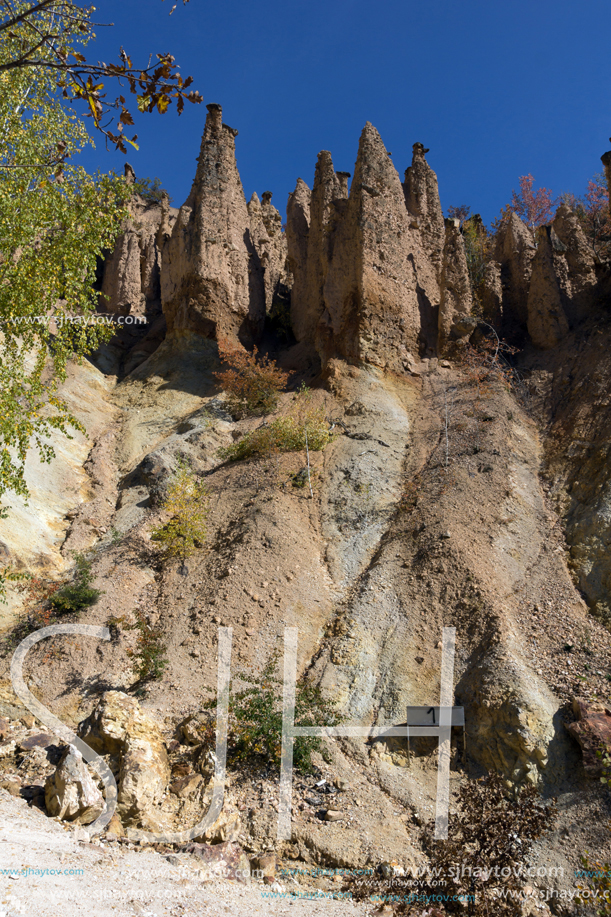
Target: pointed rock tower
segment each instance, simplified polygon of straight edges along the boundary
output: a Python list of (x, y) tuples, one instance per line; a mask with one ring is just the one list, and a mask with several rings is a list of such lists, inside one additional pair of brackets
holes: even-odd
[(436, 343), (439, 288), (435, 269), (422, 247), (419, 232), (411, 227), (400, 178), (376, 129), (368, 122), (361, 135), (354, 176), (348, 201), (342, 204), (333, 233), (333, 246), (323, 292), (324, 308), (316, 336), (317, 348), (324, 362), (336, 355), (354, 363), (363, 361), (393, 368), (402, 368), (409, 356), (434, 348)]
[(302, 305), (308, 300), (308, 288), (307, 259), (310, 227), (311, 191), (305, 182), (299, 177), (295, 189), (289, 196), (287, 206), (286, 227), (287, 249), (287, 266), (292, 275), (293, 281), (291, 300), (291, 321), (293, 332), (298, 341), (304, 340), (308, 332), (308, 325)]
[(423, 247), (431, 258), (437, 270), (441, 272), (445, 235), (444, 218), (440, 202), (437, 177), (426, 161), (425, 154), (429, 151), (420, 143), (414, 143), (412, 163), (405, 173), (404, 190), (406, 206), (412, 218), (412, 224), (420, 229)]
[(250, 344), (257, 340), (262, 331), (265, 314), (265, 301), (262, 266), (250, 237), (250, 219), (235, 157), (235, 130), (222, 123), (222, 106), (209, 104), (196, 175), (189, 197), (180, 210), (169, 241), (163, 252), (162, 301), (170, 335), (192, 332), (208, 337)]

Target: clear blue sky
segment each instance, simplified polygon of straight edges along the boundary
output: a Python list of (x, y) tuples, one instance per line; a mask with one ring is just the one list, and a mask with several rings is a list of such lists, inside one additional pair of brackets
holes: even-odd
[[(284, 213), (287, 196), (300, 175), (311, 187), (317, 152), (330, 149), (337, 170), (353, 171), (360, 131), (368, 119), (378, 128), (401, 176), (410, 162), (412, 144), (418, 140), (431, 149), (427, 159), (438, 175), (443, 209), (466, 202), (489, 223), (509, 199), (520, 175), (533, 173), (537, 185), (580, 194), (593, 173), (601, 171), (600, 155), (611, 146), (611, 73), (608, 48), (611, 37), (611, 3), (607, 0), (396, 0), (216, 0), (192, 0), (168, 16), (173, 0), (97, 0), (97, 21), (114, 23), (114, 28), (100, 29), (88, 56), (114, 61), (121, 44), (141, 66), (152, 52), (171, 51), (204, 97), (202, 106), (188, 105), (180, 118), (174, 112), (136, 117), (141, 152), (129, 151), (128, 158), (139, 176), (159, 176), (178, 207), (189, 194), (208, 102), (222, 103), (225, 122), (240, 130), (236, 141), (238, 164), (247, 197), (254, 191), (273, 190), (275, 205)], [(122, 170), (124, 156), (106, 152), (98, 141), (98, 150), (86, 155), (86, 166)]]

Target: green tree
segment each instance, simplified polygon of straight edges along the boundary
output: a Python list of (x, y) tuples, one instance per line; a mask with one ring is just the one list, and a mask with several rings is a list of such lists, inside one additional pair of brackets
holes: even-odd
[(162, 504), (162, 510), (171, 516), (169, 522), (154, 529), (150, 539), (162, 545), (167, 557), (180, 557), (183, 561), (194, 552), (198, 546), (204, 543), (207, 532), (206, 521), (209, 509), (209, 493), (203, 481), (198, 481), (186, 464), (181, 464), (169, 482), (166, 497)]
[[(167, 53), (152, 55), (146, 67), (135, 67), (128, 53), (121, 46), (118, 63), (88, 61), (81, 49), (95, 38), (95, 24), (91, 18), (96, 9), (65, 0), (0, 0), (0, 36), (5, 52), (0, 60), (0, 73), (18, 70), (44, 72), (51, 76), (62, 99), (82, 102), (85, 116), (92, 118), (95, 128), (111, 143), (125, 153), (125, 142), (135, 146), (135, 136), (130, 140), (123, 135), (124, 127), (135, 123), (122, 94), (110, 99), (104, 91), (106, 79), (117, 83), (135, 96), (139, 111), (165, 113), (174, 98), (179, 115), (183, 110), (185, 101), (200, 103), (203, 99), (197, 91), (190, 89), (192, 77), (183, 79), (173, 56)], [(114, 131), (109, 128), (110, 121), (105, 120), (114, 111), (120, 112)]]
[[(58, 385), (65, 379), (69, 359), (88, 353), (112, 332), (108, 327), (93, 322), (98, 297), (94, 288), (97, 259), (112, 245), (126, 215), (125, 204), (130, 193), (126, 184), (114, 175), (90, 176), (72, 160), (89, 141), (84, 124), (57, 99), (55, 77), (41, 68), (21, 68), (0, 72), (0, 497), (9, 490), (27, 497), (24, 475), (25, 456), (30, 445), (36, 446), (44, 462), (54, 457), (47, 435), (55, 428), (69, 435), (69, 429), (81, 429), (58, 394)], [(17, 41), (0, 32), (0, 60), (13, 57), (18, 49), (11, 46)]]
[[(138, 110), (165, 112), (174, 98), (180, 113), (186, 101), (201, 102), (200, 94), (188, 89), (192, 79), (182, 79), (171, 55), (156, 55), (156, 64), (137, 69), (122, 48), (118, 64), (88, 61), (82, 51), (95, 36), (91, 9), (65, 0), (0, 0), (0, 502), (8, 490), (28, 497), (23, 471), (27, 450), (34, 445), (43, 461), (50, 461), (54, 454), (47, 437), (55, 429), (67, 434), (80, 428), (57, 393), (70, 359), (84, 356), (112, 334), (112, 329), (92, 321), (98, 299), (94, 287), (96, 262), (113, 244), (127, 213), (125, 206), (131, 192), (115, 174), (90, 176), (74, 160), (90, 140), (83, 118), (88, 116), (96, 130), (123, 152), (128, 141), (122, 130), (133, 121), (123, 96), (107, 97), (104, 80), (135, 94)], [(117, 110), (119, 123), (111, 130), (103, 119)], [(72, 105), (81, 104), (80, 117)]]

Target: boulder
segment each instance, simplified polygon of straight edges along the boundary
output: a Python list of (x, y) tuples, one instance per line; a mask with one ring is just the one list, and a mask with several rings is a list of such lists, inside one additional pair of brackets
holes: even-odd
[(185, 744), (193, 746), (201, 744), (212, 736), (214, 736), (214, 726), (215, 718), (213, 713), (208, 710), (202, 710), (184, 719), (177, 727), (177, 731), (181, 739)]
[(44, 790), (46, 809), (50, 816), (80, 824), (90, 824), (105, 810), (105, 801), (79, 751), (73, 745), (69, 745), (54, 773), (47, 778)]
[(537, 250), (532, 262), (532, 272), (527, 302), (528, 317), (527, 326), (533, 344), (542, 349), (548, 349), (555, 346), (565, 337), (569, 330), (569, 325), (563, 306), (563, 297), (554, 260), (552, 230), (550, 226), (542, 226), (537, 231)]
[(596, 754), (601, 748), (611, 749), (611, 708), (602, 704), (593, 703), (579, 698), (573, 698), (573, 711), (577, 720), (567, 725), (567, 731), (581, 745), (584, 769), (588, 775), (593, 776), (599, 775), (602, 771), (603, 766), (601, 758)]
[(99, 754), (106, 754), (114, 756), (118, 773), (118, 812), (125, 824), (136, 824), (149, 817), (156, 804), (160, 802), (170, 777), (170, 769), (166, 750), (158, 726), (142, 712), (138, 703), (135, 699), (119, 691), (112, 691), (106, 693), (88, 718), (79, 725), (78, 735)]

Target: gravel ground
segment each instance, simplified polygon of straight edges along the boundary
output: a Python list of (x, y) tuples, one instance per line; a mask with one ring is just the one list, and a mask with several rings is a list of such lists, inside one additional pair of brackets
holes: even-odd
[[(285, 896), (293, 889), (288, 886), (266, 886), (256, 879), (248, 884), (222, 880), (204, 881), (196, 859), (185, 854), (169, 859), (157, 852), (132, 850), (79, 841), (75, 832), (49, 819), (36, 809), (0, 790), (0, 917), (49, 917), (85, 915), (101, 917), (196, 917), (278, 915), (297, 917), (335, 916), (364, 917), (373, 908), (343, 900), (291, 900)], [(263, 898), (276, 892), (277, 898)], [(300, 888), (295, 883), (294, 890), (299, 894)]]

